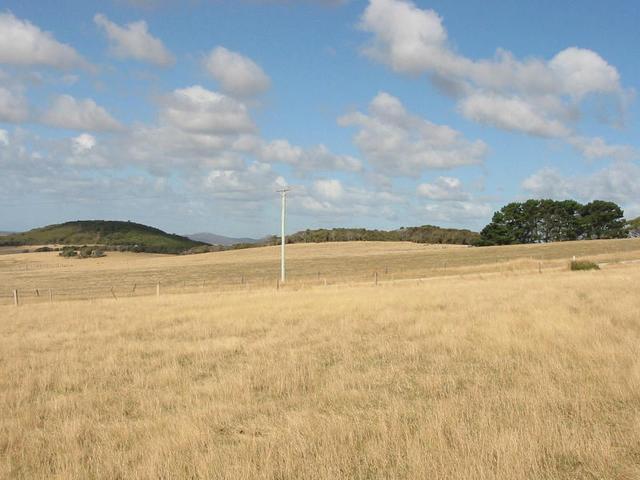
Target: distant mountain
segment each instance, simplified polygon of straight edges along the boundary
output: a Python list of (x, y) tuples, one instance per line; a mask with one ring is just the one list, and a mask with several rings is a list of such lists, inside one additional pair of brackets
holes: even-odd
[(195, 241), (207, 243), (213, 245), (217, 245), (230, 246), (236, 244), (256, 244), (261, 242), (264, 240), (249, 238), (240, 238), (228, 237), (211, 233), (203, 232), (201, 233), (197, 233), (185, 235), (185, 237)]
[(169, 234), (159, 229), (132, 222), (91, 220), (89, 221), (75, 221), (38, 228), (25, 232), (0, 237), (0, 245), (16, 246), (21, 245), (38, 245), (55, 244), (80, 246), (85, 245), (102, 245), (124, 250), (159, 253), (182, 253), (196, 247), (204, 246), (202, 242), (196, 241), (174, 234)]
[(0, 237), (11, 235), (15, 233), (16, 232), (10, 232), (0, 231)]

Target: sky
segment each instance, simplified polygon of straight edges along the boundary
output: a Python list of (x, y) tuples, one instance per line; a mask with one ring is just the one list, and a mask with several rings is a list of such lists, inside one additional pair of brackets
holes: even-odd
[(288, 232), (310, 228), (355, 227), (387, 229), (428, 224), (478, 230), (491, 220), (492, 213), (508, 202), (536, 198), (616, 201), (630, 218), (640, 215), (640, 123), (637, 94), (640, 83), (640, 3), (635, 0), (596, 1), (434, 0), (61, 0), (55, 1), (3, 0), (0, 6), (0, 230), (17, 231), (70, 220), (89, 219), (131, 220), (183, 234), (207, 231), (225, 235), (258, 237), (279, 232), (279, 188), (290, 186)]

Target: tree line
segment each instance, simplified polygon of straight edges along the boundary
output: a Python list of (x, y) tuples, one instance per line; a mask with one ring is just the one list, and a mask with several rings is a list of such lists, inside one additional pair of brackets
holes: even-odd
[[(313, 243), (359, 241), (409, 241), (417, 243), (444, 244), (456, 244), (471, 245), (479, 239), (479, 234), (470, 230), (460, 229), (443, 228), (431, 225), (425, 225), (416, 227), (401, 227), (400, 229), (388, 231), (384, 230), (372, 230), (360, 228), (309, 229), (292, 234), (287, 237), (287, 243)], [(271, 236), (266, 243), (273, 245), (278, 244), (281, 240), (276, 236)]]
[(532, 199), (522, 202), (512, 202), (495, 212), (491, 222), (481, 231), (479, 240), (474, 244), (480, 246), (554, 242), (559, 241), (622, 238), (627, 237), (628, 233), (622, 210), (615, 202), (596, 200), (584, 205), (574, 200), (557, 201), (548, 199)]

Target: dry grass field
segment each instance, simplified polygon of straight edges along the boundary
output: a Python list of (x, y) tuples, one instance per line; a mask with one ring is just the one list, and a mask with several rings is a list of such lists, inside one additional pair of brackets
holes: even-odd
[[(24, 303), (49, 301), (48, 290), (52, 290), (54, 300), (112, 298), (112, 288), (117, 297), (151, 295), (156, 293), (156, 284), (160, 282), (163, 293), (215, 292), (223, 290), (274, 288), (279, 272), (279, 247), (260, 248), (186, 256), (176, 256), (109, 252), (107, 257), (96, 259), (64, 259), (54, 252), (0, 255), (0, 305), (13, 303), (12, 291), (17, 288)], [(573, 255), (606, 263), (640, 259), (640, 239), (570, 242), (541, 245), (522, 245), (501, 247), (469, 248), (458, 246), (429, 245), (404, 242), (356, 242), (291, 245), (287, 247), (288, 267), (288, 286), (298, 288), (321, 284), (370, 283), (377, 271), (380, 281), (437, 277), (476, 273), (502, 272), (512, 270), (529, 271), (563, 269)]]
[[(328, 245), (291, 248), (292, 268), (311, 274), (316, 267), (351, 273), (352, 284), (307, 285), (304, 289), (212, 291), (145, 297), (0, 306), (0, 478), (115, 479), (119, 478), (318, 479), (640, 479), (640, 264), (609, 264), (599, 271), (569, 272), (565, 260), (572, 254), (610, 260), (637, 259), (638, 240), (566, 245), (491, 249), (439, 249), (415, 245), (344, 245), (343, 255)], [(195, 277), (215, 272), (262, 271), (278, 257), (268, 249), (190, 257), (116, 256), (54, 268), (61, 260), (53, 256), (2, 257), (2, 282), (63, 282), (76, 288), (103, 277), (132, 279), (137, 274)], [(360, 284), (354, 280), (393, 261), (399, 277), (435, 273), (432, 279)], [(544, 262), (543, 274), (527, 266)], [(448, 261), (446, 272), (436, 264)]]

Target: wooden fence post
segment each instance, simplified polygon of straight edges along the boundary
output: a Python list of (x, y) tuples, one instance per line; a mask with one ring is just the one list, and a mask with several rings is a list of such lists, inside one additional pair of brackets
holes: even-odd
[(375, 284), (377, 287), (378, 283), (378, 272), (376, 271), (374, 275), (375, 279)]
[(52, 302), (53, 300), (53, 296), (52, 289), (50, 289), (48, 290), (49, 294), (49, 302)]
[(156, 295), (159, 299), (160, 295), (160, 282), (157, 282), (156, 289)]
[(279, 291), (280, 287), (280, 280), (281, 279), (277, 278), (276, 285), (276, 290)]
[(19, 290), (15, 289), (13, 290), (14, 304), (17, 308), (19, 305), (19, 296), (18, 291)]

